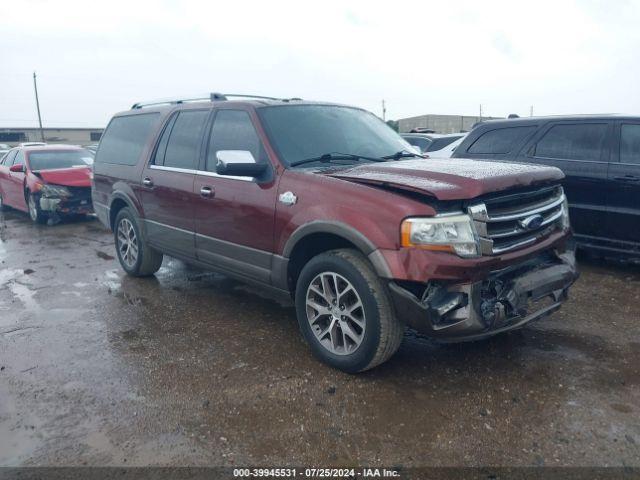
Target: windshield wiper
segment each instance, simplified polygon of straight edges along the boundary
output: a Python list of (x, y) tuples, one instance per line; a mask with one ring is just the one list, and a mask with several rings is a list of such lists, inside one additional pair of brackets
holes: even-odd
[(417, 153), (413, 153), (406, 150), (402, 150), (390, 155), (388, 155), (381, 157), (382, 159), (389, 160), (398, 160), (402, 158), (409, 158), (413, 157), (428, 158), (427, 156), (421, 155)]
[(293, 167), (305, 164), (317, 162), (325, 163), (329, 163), (333, 161), (346, 160), (352, 160), (356, 161), (363, 160), (367, 160), (377, 162), (383, 162), (387, 159), (375, 157), (371, 157), (360, 155), (336, 152), (333, 152), (310, 158), (296, 161), (291, 163), (290, 166)]

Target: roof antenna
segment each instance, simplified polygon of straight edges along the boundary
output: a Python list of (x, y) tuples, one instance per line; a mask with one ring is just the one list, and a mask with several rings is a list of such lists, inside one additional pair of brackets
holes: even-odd
[(223, 94), (214, 92), (210, 94), (210, 99), (212, 102), (215, 101), (226, 101), (227, 99), (227, 97)]

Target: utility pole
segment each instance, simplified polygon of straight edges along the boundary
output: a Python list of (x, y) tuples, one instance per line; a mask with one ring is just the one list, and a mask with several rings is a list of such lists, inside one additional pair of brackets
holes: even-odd
[(383, 121), (386, 121), (386, 108), (385, 101), (383, 98), (382, 103), (382, 113)]
[(532, 117), (534, 112), (534, 109), (533, 104), (530, 108), (530, 117)]
[(43, 130), (41, 116), (39, 102), (37, 86), (36, 73), (34, 70), (33, 77), (35, 95), (37, 110), (39, 125), (40, 133), (42, 142), (45, 142), (44, 132)]
[(482, 104), (480, 104), (479, 107), (479, 121), (482, 122), (483, 115), (483, 111)]

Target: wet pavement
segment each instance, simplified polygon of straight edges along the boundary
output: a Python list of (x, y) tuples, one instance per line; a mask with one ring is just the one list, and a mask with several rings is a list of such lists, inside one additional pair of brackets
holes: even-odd
[(408, 333), (398, 354), (378, 369), (352, 377), (315, 362), (299, 335), (292, 305), (217, 274), (205, 273), (168, 258), (155, 278), (135, 279), (124, 276), (115, 257), (112, 236), (96, 221), (69, 222), (50, 227), (32, 225), (24, 214), (5, 212), (0, 218), (0, 465), (283, 465), (316, 466), (364, 464), (398, 466), (559, 465), (640, 466), (640, 267), (581, 261), (581, 275), (570, 300), (558, 314), (518, 331), (473, 344), (441, 345)]

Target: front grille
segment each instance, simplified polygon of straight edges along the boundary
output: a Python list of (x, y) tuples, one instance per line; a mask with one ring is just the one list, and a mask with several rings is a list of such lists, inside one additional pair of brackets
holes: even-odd
[(85, 207), (89, 207), (92, 205), (91, 192), (91, 187), (65, 187), (71, 192), (71, 196), (64, 199), (63, 203), (66, 208)]
[(473, 219), (476, 230), (480, 238), (481, 251), (485, 255), (497, 255), (531, 245), (561, 227), (565, 197), (561, 186), (556, 186), (529, 192), (500, 196), (486, 200), (482, 203), (471, 205), (468, 210)]
[(68, 186), (67, 189), (71, 194), (71, 198), (84, 200), (91, 199), (91, 187), (72, 187)]

